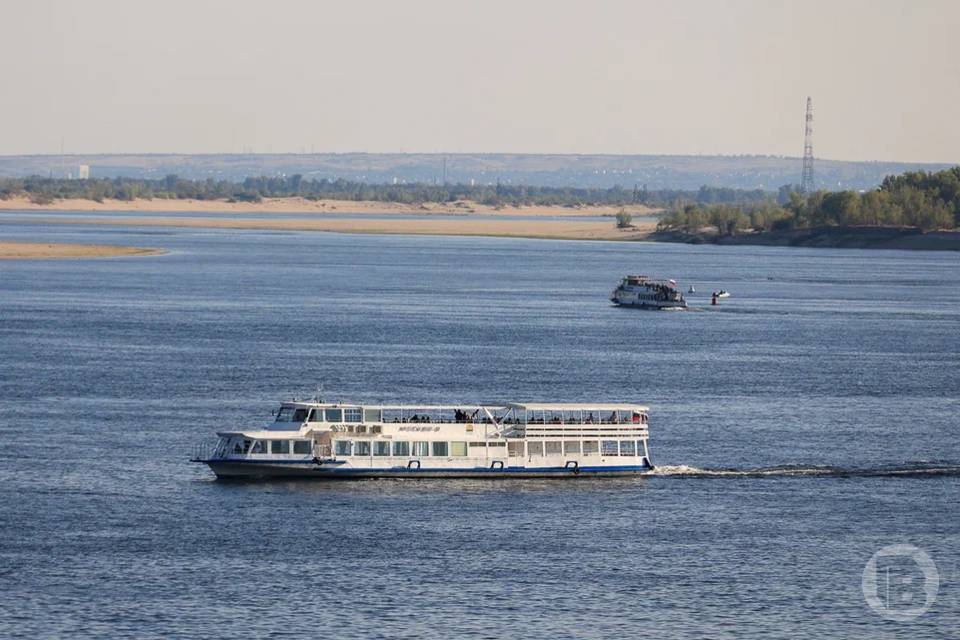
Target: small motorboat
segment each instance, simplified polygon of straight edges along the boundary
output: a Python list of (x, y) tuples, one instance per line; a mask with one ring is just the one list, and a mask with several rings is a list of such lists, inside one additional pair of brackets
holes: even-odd
[(688, 290), (688, 294), (691, 294), (696, 293), (695, 287), (691, 285)]
[(720, 290), (714, 294), (718, 298), (727, 298), (731, 295), (728, 291), (720, 289), (722, 290)]

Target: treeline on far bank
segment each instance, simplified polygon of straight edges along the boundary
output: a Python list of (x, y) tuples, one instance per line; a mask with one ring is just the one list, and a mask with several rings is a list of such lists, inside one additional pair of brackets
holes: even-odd
[(778, 193), (761, 190), (745, 190), (705, 186), (697, 190), (649, 190), (638, 185), (628, 190), (618, 186), (607, 188), (570, 188), (501, 184), (487, 185), (414, 183), (410, 184), (378, 184), (346, 180), (304, 179), (301, 175), (247, 178), (242, 182), (209, 179), (192, 180), (171, 175), (157, 179), (141, 179), (121, 177), (78, 180), (34, 176), (25, 178), (0, 178), (0, 199), (24, 194), (37, 204), (48, 204), (59, 199), (85, 199), (101, 202), (107, 199), (130, 201), (138, 199), (177, 199), (222, 200), (233, 202), (258, 202), (265, 198), (298, 197), (314, 200), (374, 201), (413, 204), (471, 201), (490, 206), (516, 206), (549, 205), (576, 207), (596, 205), (623, 206), (634, 204), (662, 207), (679, 202), (744, 204), (759, 203), (778, 198)]
[(706, 205), (699, 203), (675, 205), (659, 222), (658, 231), (680, 230), (695, 233), (713, 226), (720, 235), (731, 235), (744, 231), (771, 231), (828, 226), (886, 226), (913, 227), (925, 231), (960, 228), (960, 166), (934, 173), (921, 171), (886, 177), (878, 189), (863, 193), (851, 191), (818, 191), (805, 197), (792, 191), (784, 203), (768, 201), (759, 203)]

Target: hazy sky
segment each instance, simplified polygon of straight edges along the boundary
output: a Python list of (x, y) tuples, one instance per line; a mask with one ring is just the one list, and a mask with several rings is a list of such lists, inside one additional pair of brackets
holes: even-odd
[(0, 154), (57, 153), (63, 138), (67, 152), (400, 151), (672, 154), (802, 154), (804, 98), (811, 94), (815, 109), (815, 155), (835, 159), (960, 162), (960, 1), (808, 0), (563, 1), (486, 0), (316, 1), (110, 0), (3, 0), (0, 60), (4, 89), (0, 95)]

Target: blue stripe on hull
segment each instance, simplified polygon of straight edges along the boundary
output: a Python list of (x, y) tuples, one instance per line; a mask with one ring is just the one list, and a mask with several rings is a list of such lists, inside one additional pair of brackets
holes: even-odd
[(293, 467), (290, 461), (278, 461), (279, 464), (242, 461), (205, 461), (219, 478), (232, 479), (299, 478), (332, 479), (397, 478), (477, 478), (586, 477), (625, 476), (649, 474), (654, 468), (648, 465), (584, 466), (578, 468), (554, 467), (527, 468), (523, 467), (490, 468), (420, 469), (403, 467), (372, 469), (344, 468), (300, 463)]

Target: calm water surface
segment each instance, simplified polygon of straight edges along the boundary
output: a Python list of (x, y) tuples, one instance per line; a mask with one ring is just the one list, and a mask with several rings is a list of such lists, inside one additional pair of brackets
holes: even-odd
[[(165, 257), (81, 261), (0, 262), (0, 586), (0, 636), (235, 636), (425, 637), (709, 637), (956, 638), (960, 627), (960, 433), (960, 254), (829, 250), (203, 230), (36, 226), (0, 222), (3, 239), (115, 243), (167, 248)], [(205, 468), (186, 461), (192, 445), (219, 429), (259, 424), (282, 397), (310, 394), (321, 382), (330, 397), (363, 401), (636, 400), (651, 405), (652, 458), (662, 475), (631, 480), (218, 483)], [(896, 543), (915, 544), (934, 558), (940, 573), (940, 591), (930, 612), (907, 624), (883, 620), (867, 607), (860, 589), (864, 564), (880, 547)], [(628, 271), (673, 277), (699, 291), (689, 302), (704, 308), (713, 288), (734, 292), (719, 308), (686, 313), (647, 313), (613, 308), (606, 295)]]

